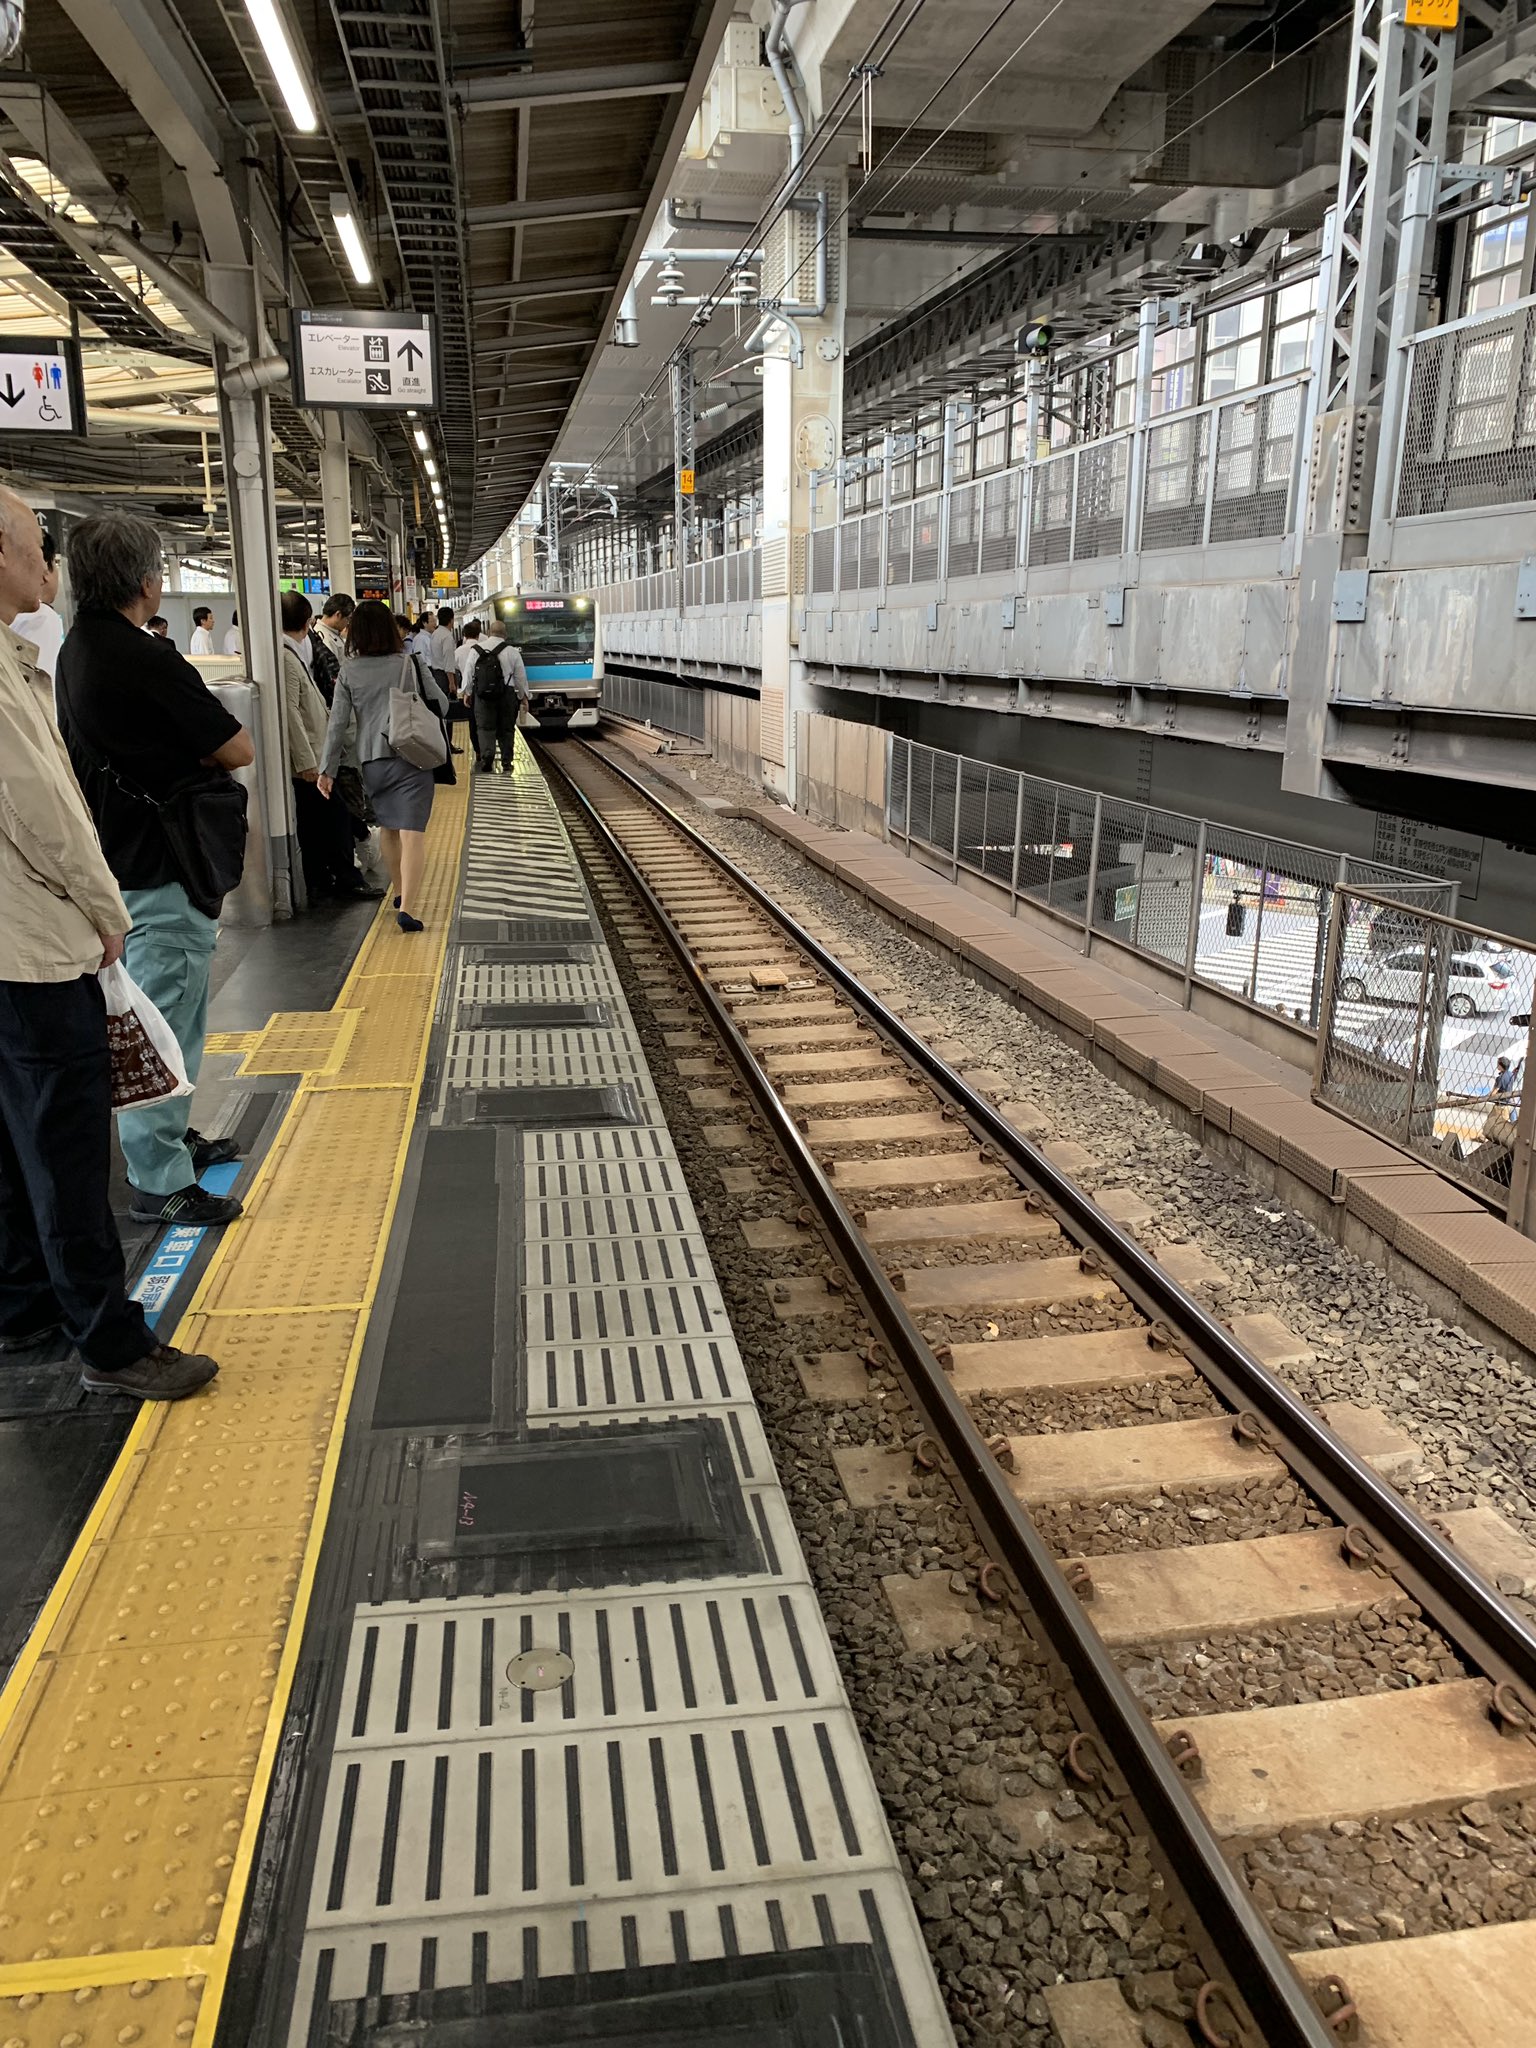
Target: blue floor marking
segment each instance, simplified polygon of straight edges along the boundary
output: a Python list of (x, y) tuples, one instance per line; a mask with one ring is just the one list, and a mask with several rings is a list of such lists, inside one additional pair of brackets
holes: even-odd
[[(140, 1278), (131, 1291), (131, 1297), (143, 1307), (147, 1324), (154, 1328), (171, 1295), (188, 1268), (206, 1232), (206, 1226), (172, 1226), (165, 1234)], [(205, 1191), (218, 1195), (229, 1194), (245, 1162), (235, 1161), (209, 1166), (198, 1179)]]

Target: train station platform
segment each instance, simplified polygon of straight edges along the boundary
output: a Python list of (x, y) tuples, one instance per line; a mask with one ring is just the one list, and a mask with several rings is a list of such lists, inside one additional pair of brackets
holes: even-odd
[(246, 1081), (292, 1077), (238, 1222), (213, 1245), (175, 1338), (219, 1357), (221, 1377), (193, 1401), (140, 1410), (0, 1696), (0, 2036), (13, 2048), (145, 2044), (461, 2042), (859, 2038), (876, 2048), (945, 2042), (950, 2031), (695, 1215), (594, 905), (540, 769), (523, 747), (516, 774), (440, 791), (430, 831), (423, 935), (374, 921), (333, 1004), (275, 1014), (215, 1041)]

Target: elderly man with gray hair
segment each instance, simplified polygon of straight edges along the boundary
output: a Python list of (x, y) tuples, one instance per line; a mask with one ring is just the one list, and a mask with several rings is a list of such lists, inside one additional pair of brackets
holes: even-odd
[[(227, 772), (254, 761), (251, 736), (208, 689), (198, 671), (169, 644), (140, 629), (157, 611), (162, 591), (161, 542), (153, 526), (130, 514), (107, 513), (82, 520), (71, 538), (71, 568), (76, 617), (58, 658), (57, 689), (60, 728), (133, 922), (125, 950), (126, 969), (171, 1025), (194, 1081), (203, 1057), (210, 968), (222, 898), (210, 888), (210, 872), (228, 866), (228, 849), (205, 844), (220, 791), (232, 791)], [(223, 1224), (240, 1214), (240, 1202), (197, 1185), (204, 1167), (239, 1157), (233, 1141), (204, 1139), (188, 1126), (186, 1097), (121, 1114), (117, 1124), (137, 1218), (186, 1225)]]
[(127, 1294), (124, 1258), (110, 1201), (111, 1070), (105, 1004), (96, 973), (121, 957), (130, 916), (103, 853), (53, 719), (52, 693), (32, 646), (11, 630), (17, 616), (36, 607), (43, 587), (44, 559), (36, 518), (15, 493), (0, 489), (0, 1357), (26, 1356), (62, 1333), (80, 1354), (85, 1386), (150, 1399), (177, 1399), (206, 1384), (218, 1370), (211, 1359), (157, 1343), (140, 1308)]

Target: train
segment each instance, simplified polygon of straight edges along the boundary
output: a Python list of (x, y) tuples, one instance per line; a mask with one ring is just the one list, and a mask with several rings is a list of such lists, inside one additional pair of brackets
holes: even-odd
[(492, 596), (489, 607), (504, 638), (520, 650), (528, 678), (528, 696), (518, 716), (523, 729), (557, 737), (566, 732), (597, 728), (603, 674), (598, 603), (589, 594), (505, 591)]

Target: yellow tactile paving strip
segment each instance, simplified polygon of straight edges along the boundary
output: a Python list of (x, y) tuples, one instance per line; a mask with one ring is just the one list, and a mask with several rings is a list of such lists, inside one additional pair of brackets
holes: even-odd
[(461, 857), (469, 789), (440, 791), (429, 835), (424, 934), (402, 936), (386, 913), (371, 930), (332, 1012), (280, 1014), (259, 1034), (230, 1034), (226, 1049), (246, 1054), (246, 1072), (298, 1072), (301, 1084), (246, 1199), (246, 1217), (225, 1232), (175, 1341), (219, 1356), (222, 1375), (207, 1393), (177, 1407), (145, 1406), (0, 1700), (0, 2048), (72, 2048), (212, 2042), (309, 1600), (353, 1379), (395, 1206), (437, 997)]

